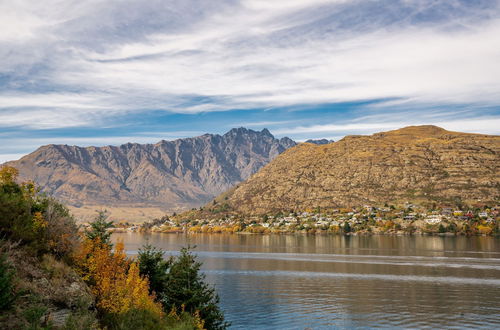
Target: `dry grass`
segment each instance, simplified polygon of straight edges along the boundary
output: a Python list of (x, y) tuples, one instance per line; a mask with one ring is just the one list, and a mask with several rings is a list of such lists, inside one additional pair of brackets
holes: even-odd
[(160, 218), (166, 214), (166, 212), (160, 208), (148, 207), (119, 207), (100, 205), (85, 205), (79, 208), (71, 206), (69, 208), (70, 212), (74, 215), (77, 222), (88, 222), (93, 220), (96, 216), (98, 211), (103, 210), (107, 210), (109, 215), (109, 219), (116, 222), (125, 221), (135, 223), (140, 223), (157, 218)]

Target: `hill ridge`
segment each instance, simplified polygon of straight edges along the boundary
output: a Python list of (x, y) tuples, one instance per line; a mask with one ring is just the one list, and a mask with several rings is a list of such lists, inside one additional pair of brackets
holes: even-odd
[(396, 130), (368, 135), (347, 136), (337, 142), (321, 145), (303, 143), (287, 150), (255, 174), (232, 190), (216, 200), (221, 203), (227, 203), (229, 208), (237, 213), (248, 214), (260, 214), (283, 210), (301, 210), (318, 207), (343, 207), (411, 200), (426, 203), (498, 202), (500, 195), (500, 183), (498, 175), (500, 160), (500, 136), (454, 132), (448, 131), (436, 126), (427, 125), (407, 127)]

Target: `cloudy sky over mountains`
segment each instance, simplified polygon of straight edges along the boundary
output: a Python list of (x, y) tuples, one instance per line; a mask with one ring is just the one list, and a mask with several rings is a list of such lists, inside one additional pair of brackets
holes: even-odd
[(43, 144), (58, 143), (85, 145), (119, 144), (130, 141), (143, 143), (209, 133), (223, 133), (233, 127), (244, 126), (254, 129), (269, 128), (273, 134), (301, 140), (309, 138), (339, 138), (347, 134), (366, 134), (413, 124), (435, 124), (452, 130), (500, 134), (500, 1), (492, 0), (351, 0), (256, 0), (238, 1), (152, 0), (148, 1), (116, 0), (52, 0), (32, 1), (0, 1), (0, 161), (17, 158)]

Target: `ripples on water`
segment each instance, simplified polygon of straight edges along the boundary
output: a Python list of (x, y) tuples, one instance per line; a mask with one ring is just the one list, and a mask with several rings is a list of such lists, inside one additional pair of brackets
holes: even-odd
[(203, 262), (207, 279), (216, 285), (226, 317), (232, 324), (232, 329), (281, 329), (384, 328), (500, 328), (500, 241), (494, 238), (436, 237), (389, 237), (383, 236), (343, 238), (339, 236), (330, 237), (235, 235), (175, 235), (155, 234), (148, 236), (137, 234), (122, 234), (115, 237), (124, 239), (128, 252), (134, 255), (146, 238), (154, 245), (170, 251), (176, 251), (186, 243), (198, 244), (197, 253)]

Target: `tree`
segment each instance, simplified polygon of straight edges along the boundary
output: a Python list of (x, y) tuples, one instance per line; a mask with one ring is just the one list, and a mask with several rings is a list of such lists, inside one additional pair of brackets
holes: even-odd
[(107, 230), (113, 226), (113, 221), (106, 221), (108, 217), (105, 211), (99, 211), (97, 216), (94, 221), (90, 223), (91, 229), (86, 231), (85, 234), (89, 240), (94, 241), (98, 239), (100, 243), (106, 245), (111, 246), (111, 240), (110, 242), (111, 233)]
[(346, 221), (343, 227), (344, 233), (349, 233), (351, 230), (350, 224), (347, 222)]
[(164, 252), (160, 249), (156, 248), (149, 244), (146, 244), (139, 250), (138, 259), (140, 274), (148, 277), (150, 286), (150, 293), (154, 292), (161, 301), (165, 292), (168, 279), (167, 273), (172, 262), (172, 258), (168, 261), (164, 259)]
[(186, 248), (182, 248), (181, 253), (172, 263), (168, 273), (165, 290), (163, 297), (163, 304), (166, 309), (171, 310), (180, 309), (184, 306), (184, 310), (194, 315), (197, 311), (204, 322), (204, 326), (209, 330), (214, 329), (224, 329), (228, 327), (230, 323), (225, 322), (223, 314), (218, 306), (219, 298), (214, 289), (205, 282), (205, 275), (200, 273), (201, 264), (191, 252), (189, 246)]
[(114, 251), (111, 251), (110, 246), (102, 244), (97, 237), (95, 240), (86, 239), (83, 243), (81, 249), (76, 257), (78, 269), (83, 278), (90, 286), (94, 295), (96, 296), (96, 305), (99, 311), (111, 320), (118, 315), (124, 314), (132, 310), (146, 310), (160, 317), (163, 315), (161, 305), (156, 301), (155, 296), (149, 293), (149, 283), (148, 279), (140, 275), (139, 269), (138, 265), (127, 258), (124, 250), (124, 246), (122, 242), (118, 242), (115, 247)]
[(9, 166), (3, 166), (0, 170), (0, 184), (11, 184), (15, 182), (18, 176), (19, 172), (16, 168)]

